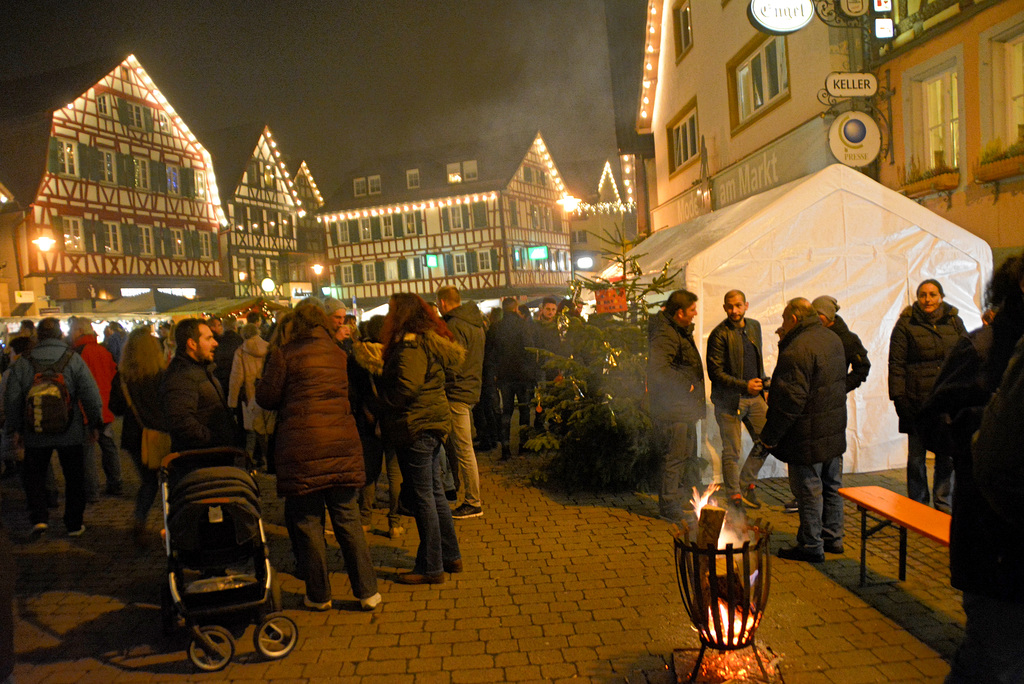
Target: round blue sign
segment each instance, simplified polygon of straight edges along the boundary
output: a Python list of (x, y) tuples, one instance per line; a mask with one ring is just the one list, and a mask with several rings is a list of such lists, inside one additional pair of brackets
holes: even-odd
[(867, 134), (867, 129), (864, 123), (857, 119), (850, 119), (844, 124), (842, 129), (843, 137), (851, 144), (857, 145), (863, 142)]

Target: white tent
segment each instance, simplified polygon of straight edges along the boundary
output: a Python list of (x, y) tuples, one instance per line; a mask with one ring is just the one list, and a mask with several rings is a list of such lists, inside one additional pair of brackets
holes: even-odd
[[(932, 277), (943, 283), (947, 301), (958, 308), (968, 330), (979, 326), (983, 291), (992, 271), (991, 249), (984, 241), (927, 209), (848, 167), (834, 164), (818, 172), (691, 221), (658, 231), (634, 249), (645, 276), (654, 277), (671, 258), (674, 267), (683, 269), (674, 286), (697, 293), (699, 300), (694, 334), (704, 357), (708, 334), (725, 317), (721, 305), (725, 292), (734, 288), (745, 291), (750, 306), (746, 316), (762, 322), (766, 370), (770, 375), (777, 358), (777, 335), (783, 309), (787, 300), (800, 296), (810, 299), (826, 293), (838, 298), (841, 315), (866, 346), (872, 366), (867, 382), (848, 396), (848, 446), (844, 464), (846, 471), (861, 472), (900, 467), (906, 463), (906, 438), (898, 433), (896, 415), (886, 391), (889, 336), (901, 311), (914, 300), (917, 283)], [(718, 475), (720, 438), (710, 402), (703, 440), (705, 457), (710, 457)], [(761, 476), (779, 476), (785, 471), (775, 459), (769, 459)]]

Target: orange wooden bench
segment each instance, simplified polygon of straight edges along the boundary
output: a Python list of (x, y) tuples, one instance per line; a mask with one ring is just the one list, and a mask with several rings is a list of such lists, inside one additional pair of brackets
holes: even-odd
[[(912, 530), (947, 547), (949, 546), (950, 524), (951, 516), (882, 487), (877, 486), (844, 487), (838, 490), (840, 495), (854, 503), (861, 513), (860, 585), (864, 586), (866, 582), (866, 544), (869, 537), (890, 525), (896, 524), (900, 529), (899, 581), (906, 580), (907, 530)], [(870, 517), (876, 524), (869, 528), (866, 521)]]

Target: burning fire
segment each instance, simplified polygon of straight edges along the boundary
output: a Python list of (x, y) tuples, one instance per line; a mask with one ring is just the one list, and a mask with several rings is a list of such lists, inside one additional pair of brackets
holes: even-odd
[(730, 646), (736, 646), (747, 641), (749, 636), (757, 626), (759, 611), (751, 611), (745, 622), (742, 618), (742, 612), (737, 608), (733, 617), (731, 636), (729, 630), (729, 603), (719, 598), (718, 605), (719, 620), (725, 632), (720, 638), (716, 631), (716, 625), (713, 613), (713, 608), (709, 607), (707, 625), (709, 633), (713, 642)]
[(711, 496), (721, 487), (716, 483), (711, 483), (702, 495), (699, 493), (696, 487), (692, 488), (693, 494), (691, 501), (695, 515), (699, 520), (702, 509), (709, 503)]

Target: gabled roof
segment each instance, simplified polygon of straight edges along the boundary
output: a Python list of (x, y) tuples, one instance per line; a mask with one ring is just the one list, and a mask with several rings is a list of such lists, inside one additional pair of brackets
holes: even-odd
[(305, 176), (307, 182), (315, 195), (317, 203), (316, 207), (306, 207), (310, 211), (318, 211), (324, 204), (324, 199), (318, 185), (315, 181), (311, 172), (305, 160), (302, 160), (292, 175), (297, 182), (300, 176)]
[(65, 106), (87, 91), (120, 64), (126, 57), (118, 56), (99, 59), (53, 71), (28, 76), (0, 83), (0, 176), (12, 195), (17, 207), (24, 209), (34, 201), (47, 164), (48, 146), (54, 111)]
[[(347, 211), (389, 204), (427, 201), (451, 196), (499, 191), (507, 186), (540, 133), (536, 131), (521, 131), (496, 137), (466, 142), (456, 142), (433, 148), (417, 150), (384, 157), (359, 165), (345, 173), (342, 187), (330, 196), (320, 213)], [(478, 179), (474, 181), (452, 184), (448, 183), (447, 164), (473, 160), (477, 162)], [(381, 175), (381, 193), (363, 197), (353, 197), (353, 178)], [(406, 170), (417, 169), (419, 173), (420, 187), (416, 189), (407, 189)]]

